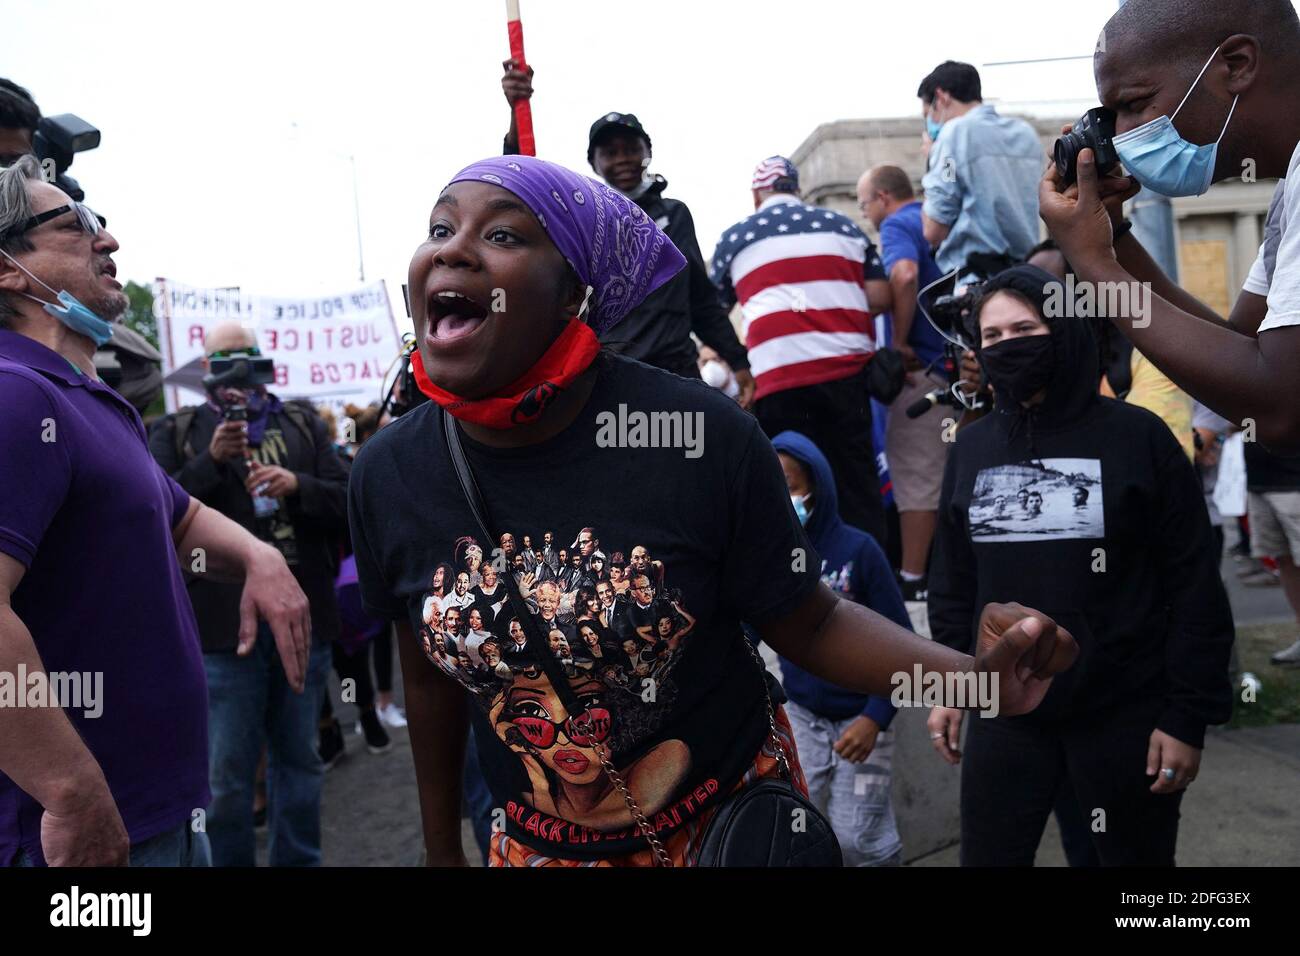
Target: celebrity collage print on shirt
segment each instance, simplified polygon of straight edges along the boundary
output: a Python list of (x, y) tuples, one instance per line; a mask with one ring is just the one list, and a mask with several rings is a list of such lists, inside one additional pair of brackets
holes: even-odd
[[(423, 651), (438, 668), (465, 686), (483, 708), (496, 735), (518, 756), (530, 782), (533, 808), (599, 830), (627, 819), (623, 797), (609, 787), (594, 745), (616, 754), (658, 732), (677, 692), (671, 675), (695, 623), (676, 590), (666, 586), (664, 565), (642, 545), (605, 554), (595, 528), (581, 528), (568, 547), (550, 530), (539, 536), (504, 534), (488, 559), (476, 537), (457, 538), (450, 561), (437, 564), (422, 600), (420, 638)], [(691, 752), (682, 740), (664, 740), (621, 769), (626, 784), (643, 797), (642, 810), (651, 814), (667, 804), (690, 770)], [(509, 569), (533, 618), (591, 723), (576, 724), (531, 648), (529, 631), (514, 613), (501, 575)]]

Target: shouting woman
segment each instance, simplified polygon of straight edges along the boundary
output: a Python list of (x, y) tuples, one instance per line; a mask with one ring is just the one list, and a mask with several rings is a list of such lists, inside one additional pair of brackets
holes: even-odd
[[(649, 865), (656, 860), (690, 865), (712, 813), (732, 791), (778, 773), (777, 745), (795, 758), (788, 724), (779, 706), (770, 728), (765, 680), (740, 627), (746, 621), (782, 656), (845, 687), (887, 695), (895, 674), (983, 671), (999, 683), (1002, 712), (1031, 711), (1076, 652), (1072, 638), (1047, 617), (1016, 605), (989, 605), (974, 658), (917, 637), (863, 607), (839, 600), (819, 579), (820, 563), (795, 516), (777, 456), (755, 421), (732, 401), (703, 385), (600, 350), (597, 337), (683, 267), (682, 255), (639, 207), (608, 187), (534, 157), (510, 156), (481, 161), (458, 173), (439, 196), (409, 270), (410, 300), (419, 347), (413, 359), (421, 389), (432, 399), (383, 430), (363, 449), (351, 476), (350, 511), (362, 592), (374, 611), (403, 622), (402, 667), (428, 862), (464, 865), (460, 834), (460, 782), (466, 722), (473, 720), (482, 770), (504, 819), (491, 841), (492, 865)], [(657, 660), (653, 674), (628, 673), (630, 662), (596, 669), (555, 667), (549, 635), (572, 628), (574, 616), (539, 589), (522, 613), (534, 615), (522, 650), (503, 655), (514, 676), (485, 686), (465, 662), (438, 654), (430, 664), (415, 633), (434, 567), (468, 551), (467, 536), (504, 572), (513, 558), (492, 541), (553, 531), (568, 541), (584, 528), (599, 528), (602, 547), (631, 554), (633, 597), (608, 608), (609, 629), (624, 646), (665, 613), (694, 624)], [(467, 501), (447, 490), (460, 487), (443, 430), (450, 414), (492, 524), (486, 542)], [(688, 416), (706, 442), (693, 458), (671, 435)], [(638, 822), (604, 765), (615, 767), (643, 817)], [(503, 643), (518, 647), (512, 612), (499, 619)], [(621, 418), (617, 448), (604, 440)], [(648, 440), (646, 420), (667, 427)]]

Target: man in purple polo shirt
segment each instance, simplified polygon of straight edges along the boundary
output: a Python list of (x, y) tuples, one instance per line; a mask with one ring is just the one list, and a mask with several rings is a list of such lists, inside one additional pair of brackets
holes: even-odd
[(241, 606), (240, 646), (252, 647), (259, 615), (271, 625), (288, 680), (301, 693), (310, 643), (308, 603), (278, 551), (186, 494), (152, 460), (139, 416), (127, 402), (96, 379), (92, 355), (127, 306), (111, 257), (118, 245), (94, 214), (45, 181), (35, 160), (27, 156), (0, 173), (0, 471), (0, 865), (191, 865), (206, 862), (207, 842), (199, 821), (209, 800), (205, 679), (196, 626), (177, 557), (193, 572), (246, 580)]

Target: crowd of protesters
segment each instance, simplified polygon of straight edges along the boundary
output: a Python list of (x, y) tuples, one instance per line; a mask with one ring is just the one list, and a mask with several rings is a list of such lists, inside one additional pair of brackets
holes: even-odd
[[(891, 802), (895, 674), (989, 672), (999, 687), (1000, 713), (965, 721), (970, 705), (946, 700), (926, 721), (937, 757), (960, 766), (963, 865), (1030, 865), (1053, 812), (1072, 865), (1173, 865), (1181, 801), (1200, 772), (1206, 729), (1232, 716), (1235, 629), (1220, 571), (1226, 540), (1213, 492), (1246, 420), (1260, 433), (1236, 444), (1249, 496), (1240, 525), (1247, 583), (1280, 583), (1300, 623), (1299, 397), (1297, 393), (1300, 129), (1272, 120), (1291, 106), (1300, 27), (1289, 1), (1132, 0), (1107, 28), (1126, 38), (1098, 55), (1098, 92), (1119, 117), (1116, 142), (1131, 174), (1101, 175), (1085, 153), (1075, 186), (1048, 169), (1034, 128), (984, 103), (977, 69), (949, 60), (919, 83), (926, 173), (919, 184), (893, 164), (863, 169), (856, 189), (861, 220), (804, 200), (795, 163), (778, 154), (759, 161), (749, 182), (753, 203), (704, 255), (690, 211), (653, 172), (651, 135), (634, 113), (606, 112), (590, 126), (586, 158), (598, 181), (519, 153), (513, 119), (502, 154), (467, 166), (440, 193), (408, 275), (418, 343), (410, 368), (426, 402), (394, 419), (379, 404), (333, 412), (256, 385), (210, 388), (207, 401), (152, 420), (97, 378), (94, 358), (127, 306), (112, 259), (118, 243), (95, 212), (45, 181), (29, 150), (39, 111), (23, 88), (0, 81), (0, 485), (0, 672), (102, 673), (111, 706), (93, 720), (72, 707), (0, 708), (0, 864), (254, 865), (263, 823), (270, 865), (319, 865), (324, 774), (349, 750), (336, 708), (356, 704), (356, 732), (376, 756), (409, 732), (428, 862), (463, 864), (462, 814), (491, 865), (692, 865), (726, 796), (780, 776), (826, 815), (847, 865), (899, 865), (904, 855)], [(1280, 180), (1258, 259), (1231, 317), (1221, 319), (1162, 274), (1122, 216), (1139, 183), (1176, 196), (1203, 192), (1246, 154)], [(625, 405), (702, 417), (711, 450), (697, 462), (631, 444), (601, 455), (580, 423)], [(1152, 322), (1061, 315), (1064, 284), (1125, 280), (1154, 289)], [(254, 332), (231, 322), (207, 331), (205, 363), (260, 356)], [(954, 325), (934, 322), (932, 290), (946, 281), (971, 293)], [(506, 61), (502, 86), (510, 106), (533, 97), (532, 73)], [(1132, 93), (1137, 66), (1159, 73), (1158, 93)], [(754, 663), (759, 642), (776, 652), (779, 683)], [(515, 304), (508, 323), (486, 307), (498, 288)], [(1300, 638), (1272, 656), (1275, 666), (1300, 665)], [(405, 711), (394, 698), (394, 655), (400, 662)], [(934, 641), (909, 633), (921, 615)]]

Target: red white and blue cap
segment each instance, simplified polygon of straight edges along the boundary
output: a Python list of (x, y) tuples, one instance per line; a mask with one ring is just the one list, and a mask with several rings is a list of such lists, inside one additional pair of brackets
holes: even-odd
[(798, 192), (798, 171), (794, 164), (783, 156), (775, 155), (763, 160), (755, 169), (751, 184), (753, 190), (768, 189), (780, 192)]

